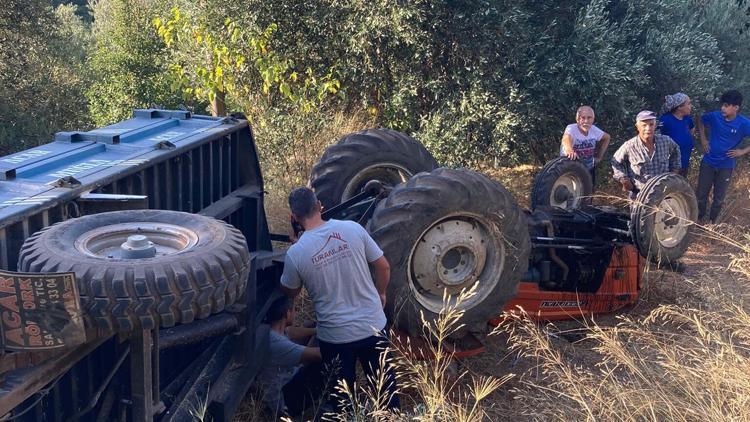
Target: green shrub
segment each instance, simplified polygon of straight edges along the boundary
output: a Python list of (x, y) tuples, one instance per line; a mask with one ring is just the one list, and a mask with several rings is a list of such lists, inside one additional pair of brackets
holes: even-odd
[(90, 125), (85, 97), (83, 93), (88, 82), (88, 74), (84, 62), (89, 41), (84, 23), (74, 13), (74, 7), (64, 5), (54, 9), (44, 0), (9, 0), (0, 11), (0, 95), (4, 100), (0, 102), (0, 155), (31, 147), (50, 140), (55, 132), (61, 130), (84, 129)]

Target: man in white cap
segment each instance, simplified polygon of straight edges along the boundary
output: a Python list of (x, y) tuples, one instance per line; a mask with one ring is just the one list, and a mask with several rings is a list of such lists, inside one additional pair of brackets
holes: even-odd
[(576, 123), (568, 125), (565, 129), (561, 142), (561, 148), (560, 155), (565, 156), (572, 160), (579, 159), (589, 170), (592, 177), (592, 183), (595, 182), (595, 172), (596, 164), (601, 161), (608, 146), (610, 141), (610, 135), (594, 125), (595, 114), (593, 109), (589, 106), (584, 105), (578, 108), (576, 114)]
[(614, 154), (611, 162), (615, 179), (621, 184), (624, 191), (629, 192), (630, 198), (634, 199), (637, 193), (650, 178), (669, 172), (679, 173), (681, 166), (681, 159), (679, 146), (667, 135), (656, 134), (656, 115), (651, 111), (645, 110), (638, 113), (636, 117), (636, 128), (639, 134), (622, 144)]

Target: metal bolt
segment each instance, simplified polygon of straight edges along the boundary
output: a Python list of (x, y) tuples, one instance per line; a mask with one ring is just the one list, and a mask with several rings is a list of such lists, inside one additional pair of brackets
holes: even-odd
[(143, 235), (132, 235), (127, 238), (127, 245), (132, 248), (138, 249), (147, 247), (149, 246), (149, 242), (147, 237)]

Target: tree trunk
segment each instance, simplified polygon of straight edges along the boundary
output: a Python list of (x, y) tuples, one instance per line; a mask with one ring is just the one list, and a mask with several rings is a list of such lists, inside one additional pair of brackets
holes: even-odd
[(222, 91), (216, 91), (213, 101), (211, 103), (211, 112), (213, 116), (226, 116), (226, 102), (225, 104), (226, 93)]

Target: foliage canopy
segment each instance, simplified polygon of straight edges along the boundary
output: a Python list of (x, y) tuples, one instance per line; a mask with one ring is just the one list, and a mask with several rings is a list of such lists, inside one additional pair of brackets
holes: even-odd
[[(327, 115), (365, 112), (379, 125), (405, 131), (425, 143), (444, 165), (464, 165), (490, 160), (505, 164), (545, 160), (555, 153), (562, 128), (572, 120), (576, 107), (590, 103), (597, 111), (598, 124), (613, 135), (616, 143), (632, 134), (632, 116), (642, 108), (659, 109), (664, 95), (678, 91), (687, 92), (702, 109), (712, 108), (720, 91), (732, 87), (747, 93), (750, 88), (750, 56), (746, 0), (591, 0), (520, 2), (508, 0), (409, 1), (297, 0), (226, 2), (215, 0), (89, 0), (91, 25), (77, 16), (89, 16), (79, 0), (54, 12), (49, 2), (8, 0), (13, 4), (0, 12), (2, 50), (0, 58), (0, 90), (17, 102), (3, 105), (3, 139), (44, 137), (61, 127), (83, 128), (92, 120), (99, 125), (126, 118), (136, 106), (186, 107), (202, 113), (218, 93), (229, 110), (243, 111), (265, 130), (270, 146), (294, 144), (283, 133), (307, 136), (309, 128), (327, 124)], [(304, 121), (302, 132), (279, 127)], [(51, 104), (36, 107), (42, 97)]]
[(53, 10), (49, 2), (41, 0), (7, 0), (0, 9), (0, 97), (4, 99), (0, 103), (0, 154), (26, 148), (48, 140), (55, 131), (70, 127), (85, 128), (90, 124), (85, 99), (81, 94), (88, 82), (88, 73), (85, 63), (86, 52), (91, 39), (81, 19), (75, 15), (75, 7), (63, 5)]

